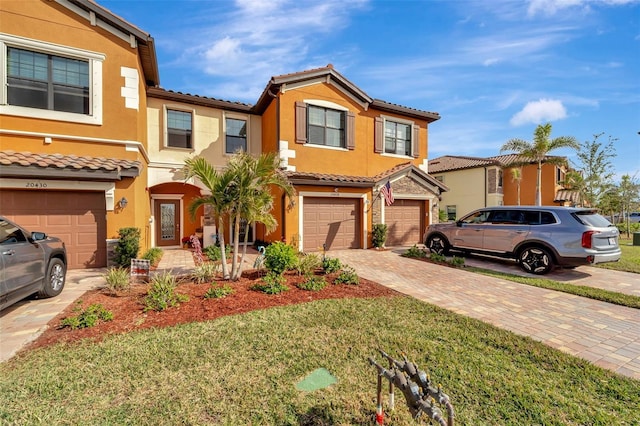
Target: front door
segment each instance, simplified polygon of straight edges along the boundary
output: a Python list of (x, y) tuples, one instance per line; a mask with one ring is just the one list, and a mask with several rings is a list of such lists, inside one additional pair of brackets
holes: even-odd
[(180, 226), (181, 222), (180, 213), (180, 200), (156, 200), (155, 207), (156, 229), (156, 246), (179, 246), (181, 242), (181, 231)]

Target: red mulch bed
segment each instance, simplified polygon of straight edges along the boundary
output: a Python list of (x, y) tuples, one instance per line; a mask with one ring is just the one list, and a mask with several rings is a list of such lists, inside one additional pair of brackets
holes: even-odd
[[(390, 297), (400, 294), (395, 291), (371, 281), (360, 279), (359, 285), (329, 284), (321, 291), (309, 291), (300, 289), (295, 285), (305, 279), (292, 273), (286, 275), (289, 290), (277, 295), (270, 295), (251, 289), (254, 284), (263, 283), (257, 271), (246, 271), (239, 281), (215, 281), (220, 286), (227, 284), (233, 288), (234, 293), (223, 298), (206, 300), (204, 296), (211, 284), (199, 284), (189, 281), (181, 283), (177, 289), (177, 293), (189, 295), (189, 301), (160, 312), (152, 311), (144, 312), (144, 299), (150, 285), (142, 283), (134, 284), (129, 292), (119, 295), (112, 295), (105, 289), (93, 290), (86, 293), (79, 299), (83, 309), (92, 304), (100, 304), (114, 315), (113, 321), (100, 323), (94, 327), (74, 330), (60, 327), (61, 319), (77, 314), (72, 310), (77, 307), (75, 302), (49, 323), (46, 331), (27, 347), (29, 349), (41, 347), (60, 342), (73, 342), (80, 339), (90, 339), (99, 340), (106, 335), (124, 333), (141, 329), (166, 327), (184, 323), (210, 320), (227, 315), (239, 314), (254, 310), (301, 303), (324, 299)], [(327, 282), (332, 283), (335, 275), (326, 275)]]

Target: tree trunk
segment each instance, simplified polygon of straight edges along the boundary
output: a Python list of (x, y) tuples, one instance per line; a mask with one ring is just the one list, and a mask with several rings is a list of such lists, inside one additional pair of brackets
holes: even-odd
[(233, 235), (234, 233), (233, 239), (234, 237), (233, 246), (234, 248), (232, 258), (232, 265), (231, 269), (232, 273), (231, 278), (232, 280), (236, 280), (240, 277), (237, 274), (239, 269), (237, 266), (238, 261), (237, 259), (237, 255), (239, 251), (239, 245), (240, 223), (240, 214), (236, 212), (235, 219), (234, 228)]
[(542, 205), (541, 198), (541, 185), (542, 165), (541, 161), (538, 161), (537, 175), (536, 188), (536, 206), (540, 206)]
[(226, 259), (225, 247), (224, 232), (224, 219), (220, 216), (218, 220), (218, 239), (221, 251), (221, 263), (222, 269), (223, 279), (229, 279), (229, 274), (228, 267)]

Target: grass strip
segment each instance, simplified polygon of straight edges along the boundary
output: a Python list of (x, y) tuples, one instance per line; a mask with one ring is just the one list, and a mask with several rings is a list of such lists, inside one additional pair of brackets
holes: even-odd
[(592, 299), (632, 308), (640, 309), (640, 297), (611, 291), (603, 289), (560, 282), (552, 280), (540, 278), (527, 277), (489, 270), (482, 268), (467, 266), (464, 270), (511, 281), (542, 288), (559, 291)]
[[(443, 386), (456, 408), (456, 424), (465, 425), (583, 425), (636, 424), (640, 398), (640, 381), (616, 374), (527, 338), (411, 298), (402, 296), (391, 298), (326, 300), (256, 311), (211, 321), (112, 336), (99, 343), (88, 341), (33, 350), (0, 365), (0, 424), (129, 424), (144, 425), (209, 424), (232, 425), (372, 425), (375, 406), (377, 373), (366, 360), (371, 356), (381, 361), (377, 347), (398, 358), (402, 352)], [(334, 385), (311, 392), (298, 391), (294, 385), (318, 368), (325, 368), (338, 379)], [(398, 392), (395, 409), (386, 422), (398, 426), (417, 424), (410, 417), (402, 395)]]

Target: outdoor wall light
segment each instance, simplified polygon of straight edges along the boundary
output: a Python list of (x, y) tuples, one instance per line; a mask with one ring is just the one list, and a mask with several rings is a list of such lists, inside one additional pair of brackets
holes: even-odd
[(128, 200), (123, 196), (119, 201), (118, 203), (120, 208), (124, 209), (127, 205), (128, 204)]

